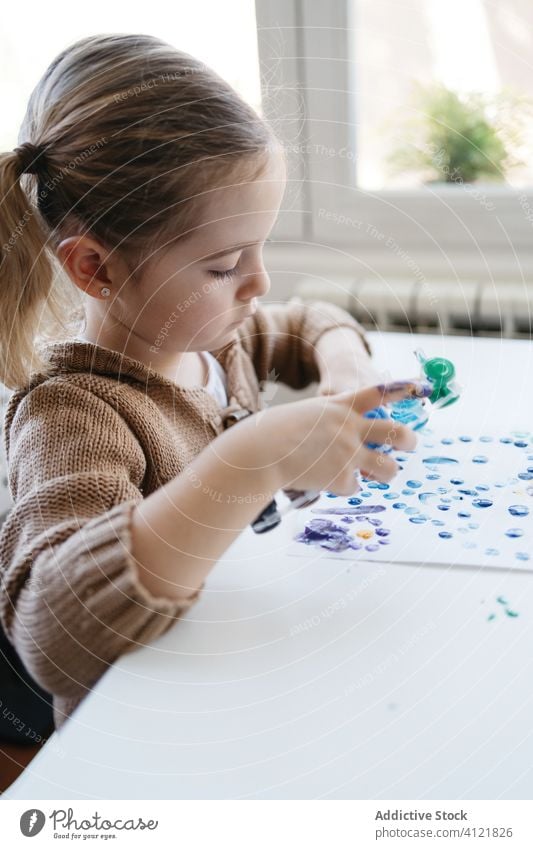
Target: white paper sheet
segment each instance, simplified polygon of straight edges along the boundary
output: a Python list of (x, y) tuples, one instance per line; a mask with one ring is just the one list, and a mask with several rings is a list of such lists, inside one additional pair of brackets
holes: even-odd
[[(346, 532), (360, 548), (335, 552), (325, 549), (326, 541), (294, 542), (289, 548), (288, 554), (309, 557), (329, 557), (358, 560), (493, 567), (533, 571), (533, 435), (527, 432), (448, 434), (433, 428), (420, 431), (416, 452), (389, 452), (404, 467), (388, 486), (363, 481), (363, 491), (353, 496), (361, 502), (352, 505), (346, 497), (329, 497), (325, 492), (313, 506), (291, 513), (295, 538), (313, 519), (327, 519)], [(358, 514), (359, 509), (377, 507), (381, 512)], [(456, 462), (430, 462), (435, 457), (447, 458)], [(342, 510), (341, 515), (327, 514), (323, 510)]]

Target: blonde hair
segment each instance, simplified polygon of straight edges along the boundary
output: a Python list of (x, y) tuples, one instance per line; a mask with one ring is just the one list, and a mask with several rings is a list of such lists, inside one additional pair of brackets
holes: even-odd
[(129, 263), (137, 269), (157, 247), (185, 236), (197, 224), (207, 190), (223, 184), (221, 179), (243, 173), (245, 179), (257, 178), (276, 139), (267, 123), (224, 81), (201, 62), (158, 39), (145, 35), (112, 34), (88, 37), (73, 44), (55, 58), (32, 93), (19, 135), (19, 148), (0, 155), (0, 381), (12, 389), (24, 387), (33, 371), (47, 372), (49, 365), (39, 351), (39, 340), (50, 341), (72, 333), (83, 318), (82, 296), (60, 267), (54, 251), (63, 238), (87, 232), (109, 248), (123, 251)]

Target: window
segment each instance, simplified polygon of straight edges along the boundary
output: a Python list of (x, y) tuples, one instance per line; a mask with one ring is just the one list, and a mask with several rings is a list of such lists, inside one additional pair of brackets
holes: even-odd
[[(533, 74), (530, 61), (533, 48), (533, 7), (528, 0), (507, 0), (491, 3), (480, 0), (411, 0), (399, 3), (392, 0), (350, 0), (353, 21), (352, 44), (355, 79), (355, 94), (357, 169), (357, 184), (364, 189), (380, 189), (392, 185), (413, 187), (419, 184), (412, 173), (391, 174), (385, 163), (396, 145), (402, 144), (402, 126), (406, 118), (423, 122), (424, 117), (414, 114), (416, 83), (439, 83), (463, 97), (474, 91), (492, 99), (503, 91), (514, 92), (514, 100), (527, 99), (523, 106), (524, 120), (533, 118)], [(523, 165), (509, 169), (507, 178), (510, 185), (521, 187), (533, 184), (533, 135), (531, 119), (523, 129), (523, 142), (520, 155)], [(510, 131), (517, 123), (519, 115), (505, 113)]]
[[(426, 83), (435, 78), (453, 87), (483, 84), (488, 95), (500, 84), (511, 85), (525, 95), (533, 95), (533, 74), (530, 69), (533, 13), (529, 0), (501, 0), (493, 3), (471, 0), (340, 0), (334, 3), (272, 0), (257, 0), (257, 10), (260, 58), (264, 83), (273, 82), (277, 97), (262, 100), (267, 112), (281, 121), (291, 159), (290, 173), (294, 181), (303, 180), (291, 203), (300, 214), (299, 238), (314, 249), (313, 264), (324, 258), (321, 269), (348, 267), (353, 274), (354, 261), (367, 268), (385, 267), (405, 276), (405, 255), (432, 273), (447, 274), (456, 279), (459, 267), (468, 269), (469, 275), (498, 273), (522, 280), (526, 270), (533, 273), (533, 144), (523, 168), (507, 183), (428, 183), (410, 176), (392, 181), (385, 172), (384, 161), (398, 133), (395, 110), (403, 105), (413, 78)], [(286, 228), (283, 221), (273, 236), (295, 239), (296, 226)]]

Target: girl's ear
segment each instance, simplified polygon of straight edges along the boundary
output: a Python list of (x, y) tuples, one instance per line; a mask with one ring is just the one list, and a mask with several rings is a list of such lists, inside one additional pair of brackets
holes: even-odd
[(82, 235), (65, 238), (59, 245), (56, 252), (60, 262), (72, 281), (85, 293), (93, 297), (102, 298), (101, 288), (105, 286), (112, 289), (114, 284), (117, 292), (120, 287), (124, 270), (122, 260), (94, 238)]

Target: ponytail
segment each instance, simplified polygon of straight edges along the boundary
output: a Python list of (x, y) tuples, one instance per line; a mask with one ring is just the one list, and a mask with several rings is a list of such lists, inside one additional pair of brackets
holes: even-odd
[(56, 258), (47, 246), (44, 227), (38, 210), (21, 186), (21, 179), (35, 180), (34, 176), (22, 177), (24, 166), (17, 151), (0, 154), (0, 382), (11, 389), (23, 388), (33, 371), (47, 372), (47, 362), (37, 350), (37, 337), (54, 339), (68, 331), (67, 321), (71, 312), (72, 303), (68, 304), (67, 286), (61, 284), (61, 274)]

